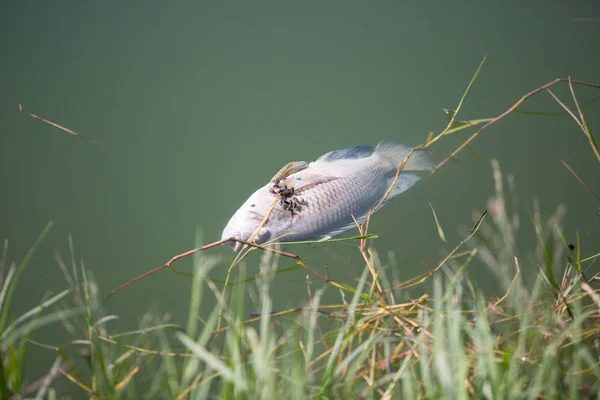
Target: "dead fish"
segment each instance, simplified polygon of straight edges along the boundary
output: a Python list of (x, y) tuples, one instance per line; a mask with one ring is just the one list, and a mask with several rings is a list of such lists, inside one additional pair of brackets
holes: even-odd
[[(353, 217), (360, 223), (365, 221), (370, 210), (378, 204), (394, 180), (397, 170), (413, 148), (388, 141), (380, 141), (373, 151), (373, 146), (358, 146), (326, 153), (313, 162), (297, 161), (288, 163), (266, 184), (254, 192), (231, 218), (222, 233), (222, 239), (235, 238), (248, 241), (261, 224), (273, 202), (279, 199), (279, 203), (272, 211), (267, 222), (253, 239), (258, 244), (277, 238), (281, 242), (312, 240), (335, 236), (356, 227)], [(413, 187), (420, 178), (417, 174), (409, 172), (433, 170), (433, 160), (427, 150), (417, 150), (412, 153), (403, 169), (398, 180), (385, 201), (378, 209), (395, 197)], [(244, 246), (237, 241), (227, 242), (236, 252)]]

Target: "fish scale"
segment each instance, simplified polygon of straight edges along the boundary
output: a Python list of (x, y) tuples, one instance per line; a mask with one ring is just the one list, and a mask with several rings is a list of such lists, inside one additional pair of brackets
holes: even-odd
[[(377, 205), (393, 182), (398, 168), (413, 148), (387, 141), (381, 141), (374, 149), (369, 146), (359, 146), (330, 152), (320, 157), (315, 162), (292, 162), (282, 168), (273, 180), (254, 192), (230, 219), (222, 234), (222, 239), (235, 238), (246, 241), (256, 232), (272, 204), (278, 197), (272, 190), (278, 189), (282, 190), (288, 202), (293, 201), (292, 197), (297, 199), (298, 205), (293, 212), (279, 204), (273, 209), (266, 224), (257, 233), (254, 239), (257, 244), (278, 238), (282, 242), (318, 239), (328, 236), (336, 236), (355, 227), (354, 216), (358, 222), (364, 222), (371, 208)], [(397, 181), (383, 205), (410, 188), (421, 178), (414, 172), (432, 170), (433, 160), (427, 151), (415, 150), (406, 163)], [(243, 246), (238, 242), (227, 242), (237, 251)]]

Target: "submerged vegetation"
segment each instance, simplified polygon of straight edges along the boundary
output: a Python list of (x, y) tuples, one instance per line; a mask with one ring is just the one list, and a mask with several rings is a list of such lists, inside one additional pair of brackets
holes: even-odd
[[(338, 282), (313, 270), (297, 256), (269, 246), (248, 246), (245, 252), (262, 251), (259, 276), (248, 278), (243, 263), (230, 267), (240, 285), (219, 284), (208, 277), (219, 260), (209, 255), (197, 252), (190, 291), (189, 315), (186, 327), (169, 323), (168, 316), (145, 315), (138, 331), (114, 332), (109, 323), (118, 316), (104, 314), (99, 290), (83, 264), (72, 261), (70, 268), (57, 253), (56, 259), (68, 287), (19, 317), (10, 314), (10, 304), (18, 280), (40, 241), (49, 233), (50, 224), (20, 264), (9, 265), (2, 258), (0, 292), (0, 398), (60, 398), (67, 393), (86, 398), (165, 398), (180, 399), (227, 398), (303, 399), (364, 398), (532, 399), (541, 398), (598, 398), (600, 389), (600, 305), (598, 261), (600, 254), (581, 254), (579, 235), (562, 232), (563, 206), (557, 207), (555, 214), (545, 218), (535, 206), (530, 225), (522, 224), (509, 205), (515, 203), (512, 177), (503, 177), (499, 164), (493, 161), (495, 192), (464, 239), (431, 270), (406, 282), (392, 280), (393, 258), (383, 260), (374, 247), (376, 236), (368, 233), (368, 220), (360, 229), (358, 250), (366, 265), (356, 285)], [(571, 79), (558, 79), (533, 91), (496, 118), (460, 122), (456, 117), (481, 65), (455, 111), (448, 111), (449, 124), (440, 134), (427, 140), (426, 148), (444, 136), (479, 125), (483, 126), (450, 156), (467, 146), (482, 130), (514, 111), (528, 98), (560, 82), (567, 82), (576, 106), (573, 110), (550, 92), (582, 130), (600, 163), (599, 148), (578, 104)], [(269, 292), (282, 257), (290, 257), (307, 270), (307, 301), (303, 307), (276, 311)], [(32, 382), (25, 379), (24, 359), (30, 346), (43, 347), (57, 355), (47, 374)], [(503, 290), (500, 297), (488, 298), (468, 276), (469, 265), (476, 260), (487, 266)], [(57, 322), (78, 338), (60, 347), (32, 340), (32, 333)], [(536, 248), (517, 250), (516, 237), (522, 225), (531, 227), (538, 239)], [(245, 307), (246, 290), (257, 290), (261, 313), (249, 316)], [(325, 289), (340, 292), (339, 304), (321, 304)], [(411, 298), (425, 283), (432, 283), (434, 292)], [(208, 315), (199, 315), (203, 303), (217, 304)], [(566, 163), (566, 167), (590, 194), (597, 196)], [(441, 240), (446, 241), (442, 227), (431, 207)], [(533, 279), (522, 277), (525, 270)]]

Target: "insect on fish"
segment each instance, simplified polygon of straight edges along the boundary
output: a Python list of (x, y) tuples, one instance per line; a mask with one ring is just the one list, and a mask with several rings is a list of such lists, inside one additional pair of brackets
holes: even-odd
[[(262, 223), (274, 201), (279, 199), (283, 207), (274, 207), (267, 222), (253, 239), (258, 244), (277, 238), (282, 242), (318, 239), (328, 236), (335, 236), (356, 227), (353, 217), (360, 223), (365, 221), (370, 210), (381, 201), (394, 179), (398, 168), (413, 148), (388, 141), (381, 141), (375, 146), (358, 146), (326, 153), (313, 162), (297, 161), (288, 163), (267, 184), (255, 191), (231, 218), (222, 233), (222, 239), (233, 238), (248, 241)], [(406, 163), (396, 183), (379, 209), (393, 198), (410, 189), (421, 178), (414, 171), (433, 170), (433, 160), (427, 150), (415, 150)], [(240, 242), (228, 241), (235, 251), (239, 251), (243, 246)], [(294, 199), (286, 200), (293, 193)], [(293, 203), (291, 216), (289, 205)]]

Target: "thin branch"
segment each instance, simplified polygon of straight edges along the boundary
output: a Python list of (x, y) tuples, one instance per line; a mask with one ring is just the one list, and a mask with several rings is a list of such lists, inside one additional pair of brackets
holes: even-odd
[(586, 136), (598, 161), (600, 161), (600, 151), (585, 120), (585, 118), (575, 94), (570, 77), (569, 78), (569, 86), (572, 97), (577, 109), (580, 116), (580, 123), (582, 127), (583, 132)]
[[(470, 136), (467, 140), (436, 166), (435, 165), (433, 173), (444, 165), (451, 159), (454, 157), (472, 141), (485, 129), (494, 124), (514, 111), (527, 99), (552, 86), (560, 82), (567, 82), (570, 80), (563, 78), (558, 78), (533, 90), (522, 97), (504, 112), (491, 120)], [(582, 81), (577, 81), (571, 80), (572, 83), (576, 84), (600, 89), (600, 84), (595, 84)]]
[(590, 189), (585, 183), (575, 172), (565, 161), (561, 160), (560, 161), (567, 169), (578, 181), (586, 190), (598, 200), (600, 201), (600, 196)]
[(23, 113), (41, 121), (54, 127), (64, 131), (72, 135), (89, 141), (95, 144), (101, 144), (96, 140), (84, 135), (78, 133), (74, 131), (56, 123), (34, 114), (24, 110), (22, 104), (19, 104), (19, 112)]
[(585, 131), (585, 130), (581, 122), (567, 106), (549, 89), (547, 89), (547, 91), (562, 108), (572, 117), (580, 128), (581, 129)]
[(220, 246), (230, 241), (235, 241), (250, 247), (259, 249), (293, 259), (300, 265), (304, 267), (323, 280), (343, 290), (348, 290), (348, 289), (320, 274), (305, 263), (302, 260), (298, 255), (291, 253), (275, 249), (262, 245), (246, 241), (233, 237), (231, 238), (223, 239), (198, 248), (192, 249), (175, 256), (165, 263), (130, 280), (114, 289), (107, 297), (106, 300), (110, 299), (114, 294), (137, 281), (163, 269), (171, 267), (174, 262), (194, 254), (202, 250), (205, 250)]

